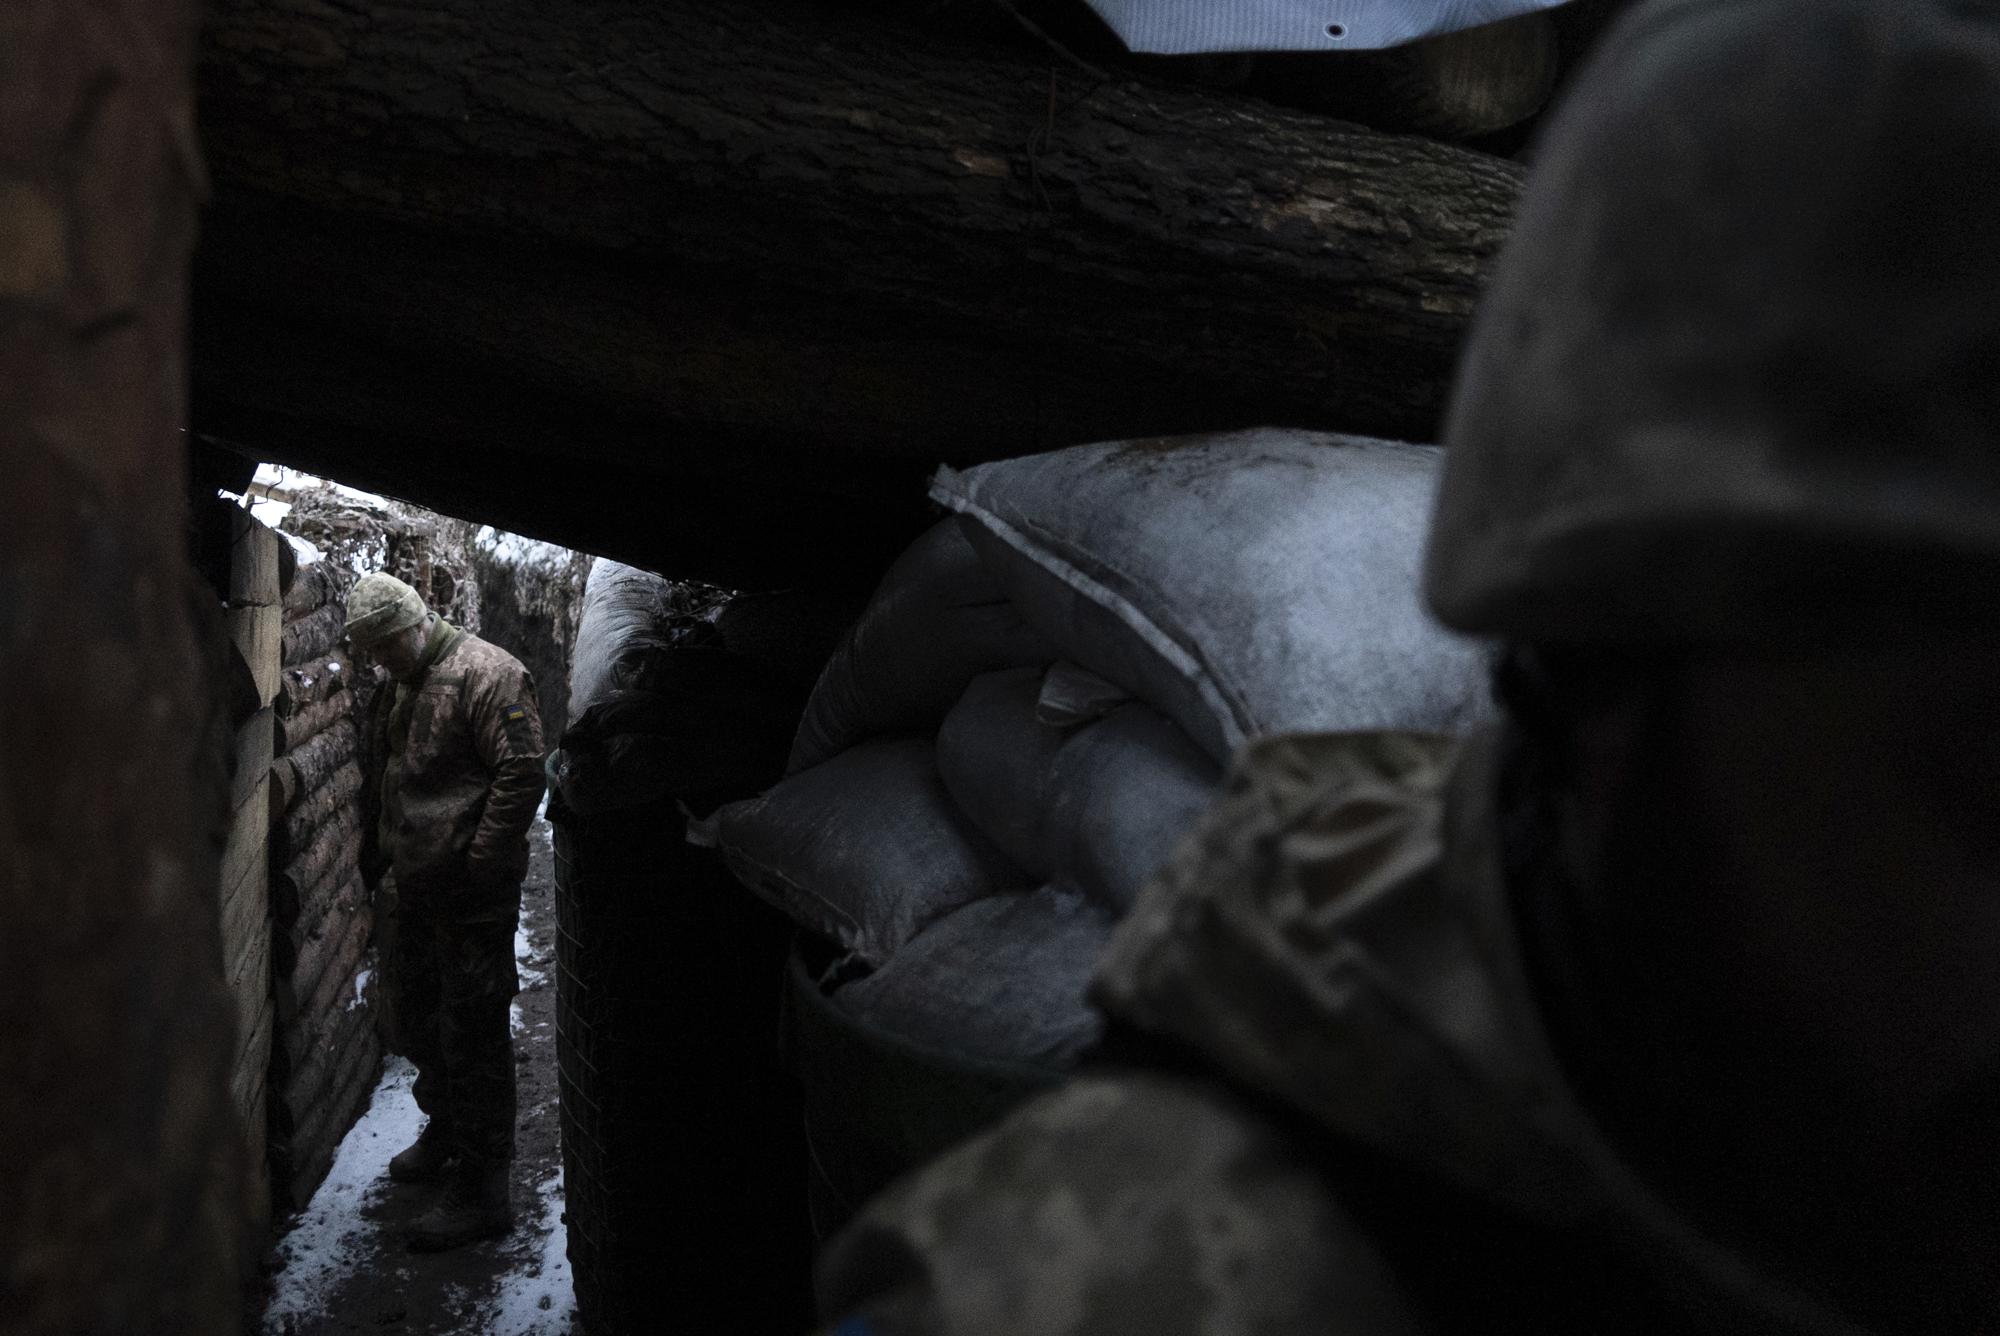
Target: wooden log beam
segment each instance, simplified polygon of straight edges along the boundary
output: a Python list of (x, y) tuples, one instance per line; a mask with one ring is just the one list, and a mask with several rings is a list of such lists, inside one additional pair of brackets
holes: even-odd
[(288, 865), (296, 858), (303, 861), (313, 854), (315, 842), (330, 841), (337, 847), (358, 849), (361, 817), (359, 802), (361, 777), (358, 765), (350, 761), (334, 776), (333, 781), (305, 798), (287, 814), (283, 824), (272, 832), (271, 846), (274, 859)]
[(337, 890), (322, 914), (316, 918), (297, 950), (295, 963), (278, 977), (274, 989), (280, 1001), (281, 1020), (289, 1023), (305, 1010), (325, 976), (325, 971), (348, 937), (357, 918), (367, 918), (371, 934), (373, 925), (372, 908), (358, 879), (351, 878)]
[[(297, 665), (330, 655), (338, 646), (344, 633), (344, 604), (329, 604), (306, 616), (281, 627), (281, 659), (283, 665)], [(280, 618), (273, 616), (276, 625)]]
[[(341, 1067), (354, 1046), (373, 1030), (373, 1018), (367, 1008), (359, 1006), (320, 1019), (323, 1028), (310, 1044), (274, 1101), (278, 1125), (291, 1134), (313, 1125), (315, 1109), (335, 1093)], [(345, 981), (350, 989), (354, 983), (351, 974)]]
[(291, 801), (295, 803), (303, 797), (327, 784), (340, 767), (357, 758), (359, 750), (358, 726), (350, 719), (333, 723), (302, 746), (287, 753), (284, 758), (289, 764), (292, 784)]
[(275, 707), (281, 717), (288, 717), (337, 693), (347, 690), (353, 681), (354, 670), (345, 654), (335, 653), (311, 661), (286, 667), (281, 674), (280, 693)]
[(370, 902), (368, 891), (358, 874), (351, 874), (327, 895), (319, 913), (310, 918), (296, 918), (273, 936), (274, 971), (278, 979), (288, 979), (314, 968), (308, 958), (320, 948), (330, 922), (344, 919), (357, 906), (367, 906)]
[(339, 592), (329, 567), (323, 562), (309, 565), (300, 569), (282, 600), (284, 619), (288, 624), (316, 611), (338, 598)]
[(265, 455), (536, 536), (745, 586), (889, 549), (922, 522), (925, 471), (1074, 442), (1272, 421), (1421, 438), (1432, 434), (1466, 320), (1510, 221), (1522, 172), (1502, 159), (1200, 90), (1089, 77), (1047, 55), (914, 32), (894, 22), (786, 0), (584, 0), (553, 14), (532, 0), (444, 0), (415, 9), (388, 0), (219, 0), (206, 29), (202, 108), (217, 188), (197, 266), (196, 413), (201, 429)]
[(360, 875), (360, 840), (354, 837), (341, 838), (341, 832), (330, 827), (290, 866), (271, 879), (271, 910), (280, 924), (287, 927), (322, 910), (348, 881)]
[(0, 466), (0, 749), (10, 774), (0, 790), (0, 1048), (0, 1288), (10, 1332), (228, 1331), (241, 1324), (238, 1261), (246, 1184), (228, 1084), (234, 1054), (217, 923), (216, 851), (203, 836), (225, 803), (225, 756), (202, 741), (215, 717), (184, 591), (187, 510), (184, 497), (185, 265), (203, 179), (194, 133), (191, 68), (195, 7), (181, 0), (12, 0), (0, 5)]
[(289, 758), (280, 756), (273, 761), (270, 768), (267, 788), (269, 819), (274, 828), (282, 823), (283, 817), (298, 794), (296, 771)]
[(372, 1032), (364, 1031), (347, 1051), (332, 1095), (315, 1106), (310, 1119), (290, 1137), (290, 1171), (286, 1190), (293, 1209), (303, 1210), (331, 1167), (343, 1135), (365, 1107), (380, 1073), (381, 1050)]
[(324, 699), (295, 709), (287, 716), (275, 720), (274, 741), (277, 753), (282, 754), (294, 752), (335, 724), (354, 717), (354, 700), (351, 692), (339, 691)]

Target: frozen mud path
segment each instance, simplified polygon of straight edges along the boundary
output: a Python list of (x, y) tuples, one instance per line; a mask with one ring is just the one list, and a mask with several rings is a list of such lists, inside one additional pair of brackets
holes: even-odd
[(429, 1205), (433, 1188), (394, 1184), (385, 1177), (387, 1161), (414, 1138), (424, 1122), (411, 1094), (412, 1068), (402, 1058), (390, 1057), (368, 1112), (348, 1135), (328, 1178), (276, 1247), (277, 1268), (263, 1321), (265, 1336), (490, 1336), (574, 1336), (574, 1301), (566, 1255), (558, 1132), (553, 973), (555, 920), (549, 827), (538, 818), (531, 839), (531, 861), (516, 944), (522, 986), (513, 1013), (519, 1107), (513, 1187), (516, 1229), (506, 1238), (435, 1255), (413, 1254), (405, 1249), (402, 1229)]

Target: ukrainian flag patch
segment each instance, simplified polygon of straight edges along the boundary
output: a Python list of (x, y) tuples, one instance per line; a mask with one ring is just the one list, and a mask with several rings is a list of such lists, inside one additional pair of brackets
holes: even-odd
[(502, 713), (503, 726), (510, 744), (517, 752), (533, 752), (538, 748), (533, 733), (529, 707), (522, 702), (504, 707)]

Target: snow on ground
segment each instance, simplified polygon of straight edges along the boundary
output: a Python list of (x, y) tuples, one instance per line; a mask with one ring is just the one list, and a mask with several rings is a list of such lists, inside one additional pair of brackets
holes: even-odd
[[(385, 1195), (398, 1191), (385, 1176), (389, 1158), (415, 1140), (424, 1122), (413, 1096), (414, 1067), (404, 1058), (389, 1057), (369, 1108), (342, 1143), (329, 1175), (278, 1247), (280, 1264), (262, 1326), (266, 1336), (327, 1329), (328, 1308), (370, 1288), (366, 1273), (386, 1256), (402, 1256), (401, 1239), (383, 1236), (400, 1230), (396, 1213), (385, 1207)], [(520, 1222), (493, 1258), (500, 1268), (470, 1288), (447, 1282), (439, 1306), (452, 1332), (470, 1336), (571, 1336), (577, 1318), (567, 1254), (559, 1148), (543, 1175), (516, 1188)], [(535, 913), (525, 907), (515, 945), (523, 988), (547, 988), (550, 972), (546, 898)], [(548, 1060), (548, 1020), (531, 1023), (539, 1037), (523, 1050)], [(530, 837), (545, 851), (553, 836), (546, 820), (537, 819)], [(516, 1036), (531, 1028), (517, 999), (512, 1009)], [(409, 1283), (410, 1271), (398, 1265), (399, 1283)], [(526, 1118), (547, 1113), (540, 1108), (523, 1111)]]
[(530, 1238), (540, 1238), (539, 1251), (526, 1251), (501, 1279), (499, 1292), (476, 1328), (493, 1336), (562, 1336), (572, 1330), (575, 1314), (575, 1299), (566, 1250), (566, 1228), (563, 1222), (564, 1200), (560, 1170), (551, 1174), (538, 1188), (538, 1217), (524, 1232)]
[(290, 1323), (322, 1313), (328, 1298), (351, 1271), (354, 1259), (370, 1249), (378, 1226), (363, 1215), (363, 1206), (384, 1189), (388, 1160), (418, 1137), (424, 1120), (411, 1092), (416, 1070), (406, 1059), (391, 1056), (369, 1108), (342, 1143), (330, 1172), (279, 1247), (284, 1266), (275, 1279), (275, 1292), (264, 1317), (266, 1332), (284, 1332)]

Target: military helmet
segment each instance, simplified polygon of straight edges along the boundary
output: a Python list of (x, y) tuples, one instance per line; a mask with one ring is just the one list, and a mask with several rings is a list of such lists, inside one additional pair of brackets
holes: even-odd
[(1447, 424), (1449, 446), (1425, 577), (1433, 610), (1455, 628), (1519, 639), (1613, 642), (1744, 640), (1863, 624), (1886, 613), (1974, 622), (2000, 613), (2000, 5), (1991, 0), (1662, 0), (1635, 10), (1611, 34), (1544, 136), (1516, 226), (1468, 340)]
[(350, 643), (363, 648), (417, 625), (429, 612), (420, 595), (408, 584), (386, 573), (369, 573), (358, 580), (348, 597), (345, 631)]

